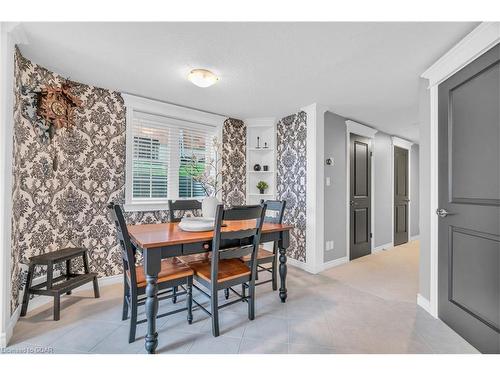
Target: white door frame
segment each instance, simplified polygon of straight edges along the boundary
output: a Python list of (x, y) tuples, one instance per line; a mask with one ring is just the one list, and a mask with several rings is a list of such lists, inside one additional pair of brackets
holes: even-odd
[[(371, 143), (370, 151), (373, 153), (374, 140), (375, 134), (379, 131), (375, 129), (351, 120), (346, 120), (346, 249), (347, 261), (350, 261), (350, 181), (350, 135), (353, 134), (359, 135), (370, 139)], [(370, 231), (372, 234), (370, 241), (371, 252), (374, 253), (375, 237), (375, 219), (374, 215), (375, 211), (375, 164), (372, 156), (370, 161), (371, 165), (371, 211), (371, 226)]]
[[(430, 206), (428, 212), (422, 212), (424, 221), (427, 217), (431, 222), (430, 238), (430, 300), (428, 306), (428, 310), (434, 317), (438, 318), (438, 221), (435, 211), (438, 207), (438, 105), (438, 85), (486, 52), (500, 42), (500, 22), (483, 22), (424, 72), (421, 76), (429, 81), (430, 99), (430, 128), (431, 132), (430, 143), (430, 158), (431, 162), (430, 179)], [(419, 295), (418, 299), (424, 305), (427, 301)]]
[(407, 221), (408, 233), (408, 241), (410, 241), (411, 223), (411, 208), (412, 202), (410, 198), (411, 196), (411, 148), (414, 143), (392, 135), (391, 140), (391, 195), (392, 199), (391, 204), (392, 209), (391, 216), (392, 239), (391, 243), (391, 247), (395, 246), (394, 245), (395, 220), (394, 213), (395, 209), (394, 205), (395, 191), (394, 193), (395, 188), (394, 173), (395, 175), (394, 165), (395, 161), (394, 156), (394, 147), (399, 147), (408, 150), (408, 181), (407, 179), (408, 196), (410, 200), (408, 203), (408, 217)]

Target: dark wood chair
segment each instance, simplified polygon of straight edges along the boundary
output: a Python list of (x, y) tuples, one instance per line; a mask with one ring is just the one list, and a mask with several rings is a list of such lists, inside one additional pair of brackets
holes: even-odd
[[(262, 245), (258, 248), (256, 257), (257, 265), (257, 281), (259, 272), (267, 272), (271, 273), (271, 279), (258, 282), (256, 282), (256, 286), (272, 282), (272, 289), (277, 291), (277, 262), (278, 246), (277, 242), (273, 242), (273, 251), (266, 250)], [(286, 205), (286, 201), (272, 200), (266, 200), (268, 201), (261, 200), (261, 204), (266, 204), (266, 215), (264, 221), (265, 222), (282, 224)], [(251, 260), (249, 254), (241, 258), (242, 261), (248, 264)], [(244, 284), (242, 286), (242, 295), (245, 296), (245, 289), (248, 285)], [(229, 299), (229, 289), (225, 289), (225, 298)], [(271, 266), (266, 266), (271, 263)]]
[[(137, 322), (137, 313), (138, 307), (145, 304), (146, 279), (143, 266), (136, 266), (136, 248), (132, 245), (123, 214), (120, 206), (111, 202), (107, 207), (110, 209), (112, 218), (115, 223), (120, 246), (122, 250), (122, 256), (124, 272), (124, 295), (122, 320), (127, 320), (129, 309), (131, 313), (129, 340), (131, 344), (135, 339), (137, 325), (147, 322), (146, 318)], [(172, 288), (186, 285), (185, 291), (176, 295), (181, 295), (186, 294), (186, 307), (158, 315), (157, 318), (163, 317), (184, 311), (187, 311), (187, 320), (190, 325), (193, 319), (192, 312), (192, 297), (193, 271), (176, 257), (162, 260), (161, 265), (161, 269), (158, 276), (158, 300), (173, 298)]]
[[(219, 205), (216, 212), (214, 233), (211, 257), (204, 260), (193, 261), (188, 265), (193, 269), (195, 280), (210, 291), (210, 294), (195, 286), (199, 290), (210, 298), (211, 308), (210, 312), (197, 303), (196, 304), (212, 317), (212, 332), (214, 336), (219, 336), (219, 326), (218, 311), (222, 308), (241, 301), (246, 301), (248, 305), (248, 319), (253, 320), (255, 316), (255, 302), (256, 256), (266, 209), (266, 205), (241, 206), (225, 209), (223, 205)], [(244, 296), (221, 305), (218, 304), (218, 291), (230, 288), (236, 293), (231, 287), (243, 284), (248, 284), (248, 296)], [(237, 227), (235, 223), (233, 228), (223, 228), (223, 222), (231, 226), (229, 222), (238, 220), (255, 220), (254, 225)], [(250, 261), (246, 264), (240, 261), (240, 257), (250, 254)]]
[(202, 203), (197, 200), (169, 200), (168, 203), (169, 218), (169, 222), (180, 222), (186, 211), (190, 211), (194, 213), (195, 212), (202, 209)]
[[(270, 272), (272, 275), (271, 279), (259, 282), (256, 283), (256, 286), (271, 282), (273, 290), (277, 290), (277, 265), (278, 243), (274, 242), (272, 251), (267, 250), (263, 246), (259, 246), (256, 257), (257, 263), (257, 272)], [(266, 214), (264, 222), (282, 224), (286, 205), (286, 201), (272, 200), (263, 201), (262, 199), (261, 204), (266, 204)], [(252, 261), (248, 255), (241, 259), (246, 263)], [(271, 263), (270, 267), (264, 265)]]

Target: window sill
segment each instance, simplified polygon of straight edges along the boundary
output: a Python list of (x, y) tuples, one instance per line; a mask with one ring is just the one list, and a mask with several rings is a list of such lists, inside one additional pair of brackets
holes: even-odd
[(130, 212), (153, 211), (161, 211), (168, 210), (168, 202), (166, 201), (161, 201), (157, 202), (138, 202), (128, 203), (124, 204), (124, 211), (126, 212)]

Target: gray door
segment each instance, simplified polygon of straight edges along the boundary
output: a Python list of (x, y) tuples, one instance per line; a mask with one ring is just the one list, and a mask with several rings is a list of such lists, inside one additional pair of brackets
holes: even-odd
[(439, 208), (436, 213), (439, 217), (439, 256), (438, 260), (439, 276), (439, 317), (480, 351), (486, 353), (500, 353), (500, 145), (500, 50), (498, 45), (462, 69), (439, 86)]
[(350, 260), (354, 259), (367, 255), (371, 253), (371, 235), (370, 231), (371, 225), (371, 140), (351, 133), (350, 140)]
[(394, 149), (394, 246), (408, 242), (408, 219), (409, 215), (408, 210), (409, 205), (408, 172), (408, 150), (395, 146)]

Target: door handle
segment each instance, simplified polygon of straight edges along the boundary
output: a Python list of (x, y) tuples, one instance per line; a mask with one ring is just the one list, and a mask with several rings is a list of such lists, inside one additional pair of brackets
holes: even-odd
[(410, 202), (410, 199), (404, 199), (405, 202)]
[(358, 204), (354, 201), (352, 199), (350, 202), (350, 206), (354, 206)]
[(439, 217), (443, 218), (448, 216), (451, 215), (455, 215), (455, 213), (451, 213), (446, 210), (447, 209), (442, 208), (438, 208), (436, 211), (436, 213)]

